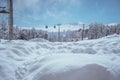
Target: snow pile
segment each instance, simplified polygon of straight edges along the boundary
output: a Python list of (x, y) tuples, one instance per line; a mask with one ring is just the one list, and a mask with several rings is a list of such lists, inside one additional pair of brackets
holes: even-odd
[(119, 45), (120, 39), (120, 35), (112, 35), (110, 36), (95, 40), (87, 40), (75, 42), (56, 42), (52, 43), (45, 40), (37, 39), (28, 41), (20, 40), (16, 40), (10, 41), (2, 40), (0, 44), (0, 80), (119, 80), (120, 78), (120, 43)]
[(69, 72), (59, 73), (45, 75), (38, 79), (36, 80), (114, 80), (113, 76), (106, 70), (107, 69), (102, 66), (95, 64), (89, 64), (91, 65), (87, 65), (79, 69), (73, 70), (67, 71)]

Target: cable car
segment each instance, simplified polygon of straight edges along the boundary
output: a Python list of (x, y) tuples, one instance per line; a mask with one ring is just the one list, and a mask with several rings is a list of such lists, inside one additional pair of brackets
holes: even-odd
[(0, 7), (0, 13), (4, 13), (9, 14), (9, 12), (4, 9), (7, 7)]

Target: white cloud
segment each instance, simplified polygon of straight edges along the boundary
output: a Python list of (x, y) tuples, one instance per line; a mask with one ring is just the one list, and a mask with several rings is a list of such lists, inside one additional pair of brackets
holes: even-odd
[(21, 21), (21, 19), (24, 20), (29, 20), (29, 22), (32, 21), (39, 21), (44, 18), (45, 19), (47, 19), (49, 17), (56, 20), (61, 19), (59, 18), (63, 19), (71, 17), (71, 14), (65, 10), (63, 9), (69, 9), (71, 5), (72, 6), (75, 6), (80, 5), (80, 0), (14, 0), (14, 13), (15, 17), (17, 14), (17, 18), (20, 18)]
[(39, 3), (39, 0), (15, 0), (14, 4), (15, 8), (21, 9), (22, 7), (22, 9), (26, 8), (30, 8), (38, 6), (37, 4)]
[(80, 5), (80, 0), (15, 0), (15, 4), (14, 5), (16, 10), (23, 10), (27, 8), (27, 9), (35, 11), (33, 10), (49, 9), (47, 8), (58, 7), (59, 6), (60, 7), (61, 5), (61, 8), (63, 4), (66, 8), (66, 6), (74, 5), (77, 6), (75, 5)]

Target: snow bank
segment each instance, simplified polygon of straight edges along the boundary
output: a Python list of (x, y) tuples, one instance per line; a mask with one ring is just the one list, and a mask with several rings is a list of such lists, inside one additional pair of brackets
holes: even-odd
[(113, 35), (99, 39), (93, 40), (87, 40), (75, 42), (56, 42), (52, 43), (45, 40), (37, 39), (28, 41), (20, 40), (6, 41), (8, 40), (2, 40), (0, 44), (0, 80), (89, 80), (119, 80), (120, 78), (120, 43), (119, 45), (120, 39), (120, 35)]
[[(93, 69), (89, 68), (85, 68), (83, 71), (86, 69), (85, 74), (87, 75), (83, 75), (85, 76), (82, 75), (85, 73), (82, 73), (79, 76), (83, 76), (84, 80), (88, 75), (89, 77), (89, 74), (91, 74), (86, 72), (90, 70), (91, 70), (91, 73), (93, 73), (93, 76), (90, 76), (91, 77), (90, 80), (99, 80), (95, 78), (97, 77), (98, 76), (102, 78), (99, 79), (104, 78), (101, 80), (109, 80), (109, 76), (111, 79), (112, 80), (119, 80), (120, 74), (120, 67), (119, 69), (120, 64), (117, 62), (120, 61), (119, 57), (118, 57), (115, 55), (96, 55), (84, 54), (86, 55), (80, 54), (51, 54), (53, 55), (49, 54), (51, 55), (43, 55), (42, 58), (35, 58), (37, 59), (32, 62), (30, 60), (31, 64), (26, 65), (28, 72), (26, 75), (25, 79), (32, 80), (47, 80), (51, 79), (50, 80), (54, 79), (59, 80), (64, 80), (64, 77), (66, 80), (68, 79), (72, 77), (74, 77), (70, 80), (82, 80), (80, 79), (76, 79), (74, 76), (77, 74), (71, 74), (72, 72), (76, 73), (77, 70), (79, 70), (81, 71), (79, 72), (83, 72), (80, 70), (83, 68), (87, 65), (90, 66), (88, 65), (95, 64), (91, 66), (92, 68)], [(64, 76), (59, 79), (56, 79), (55, 76), (58, 76), (63, 74), (70, 75), (68, 76)], [(107, 77), (102, 77), (104, 75), (96, 75), (98, 74), (103, 74)], [(98, 66), (97, 71), (96, 70), (96, 65), (98, 65), (97, 68)], [(95, 71), (99, 73), (94, 74), (96, 72)], [(98, 67), (99, 65), (101, 67)], [(107, 72), (106, 73), (106, 74), (103, 73)], [(28, 73), (30, 72), (31, 74)], [(95, 75), (96, 77), (94, 77)], [(32, 76), (34, 77), (31, 77)]]
[(37, 76), (34, 80), (115, 80), (114, 76), (112, 76), (110, 72), (106, 70), (106, 68), (102, 66), (95, 64), (90, 64), (88, 65), (87, 65), (79, 69), (71, 70), (66, 72), (58, 73), (45, 74), (45, 75), (41, 77)]

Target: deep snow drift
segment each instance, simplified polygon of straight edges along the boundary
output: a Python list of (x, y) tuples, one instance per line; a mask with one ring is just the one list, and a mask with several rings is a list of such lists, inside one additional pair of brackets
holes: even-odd
[(75, 42), (50, 42), (43, 40), (39, 39), (29, 40), (31, 41), (15, 40), (11, 41), (3, 40), (1, 41), (0, 46), (0, 80), (119, 80), (120, 78), (120, 35), (113, 35), (99, 39), (91, 40), (87, 40)]

